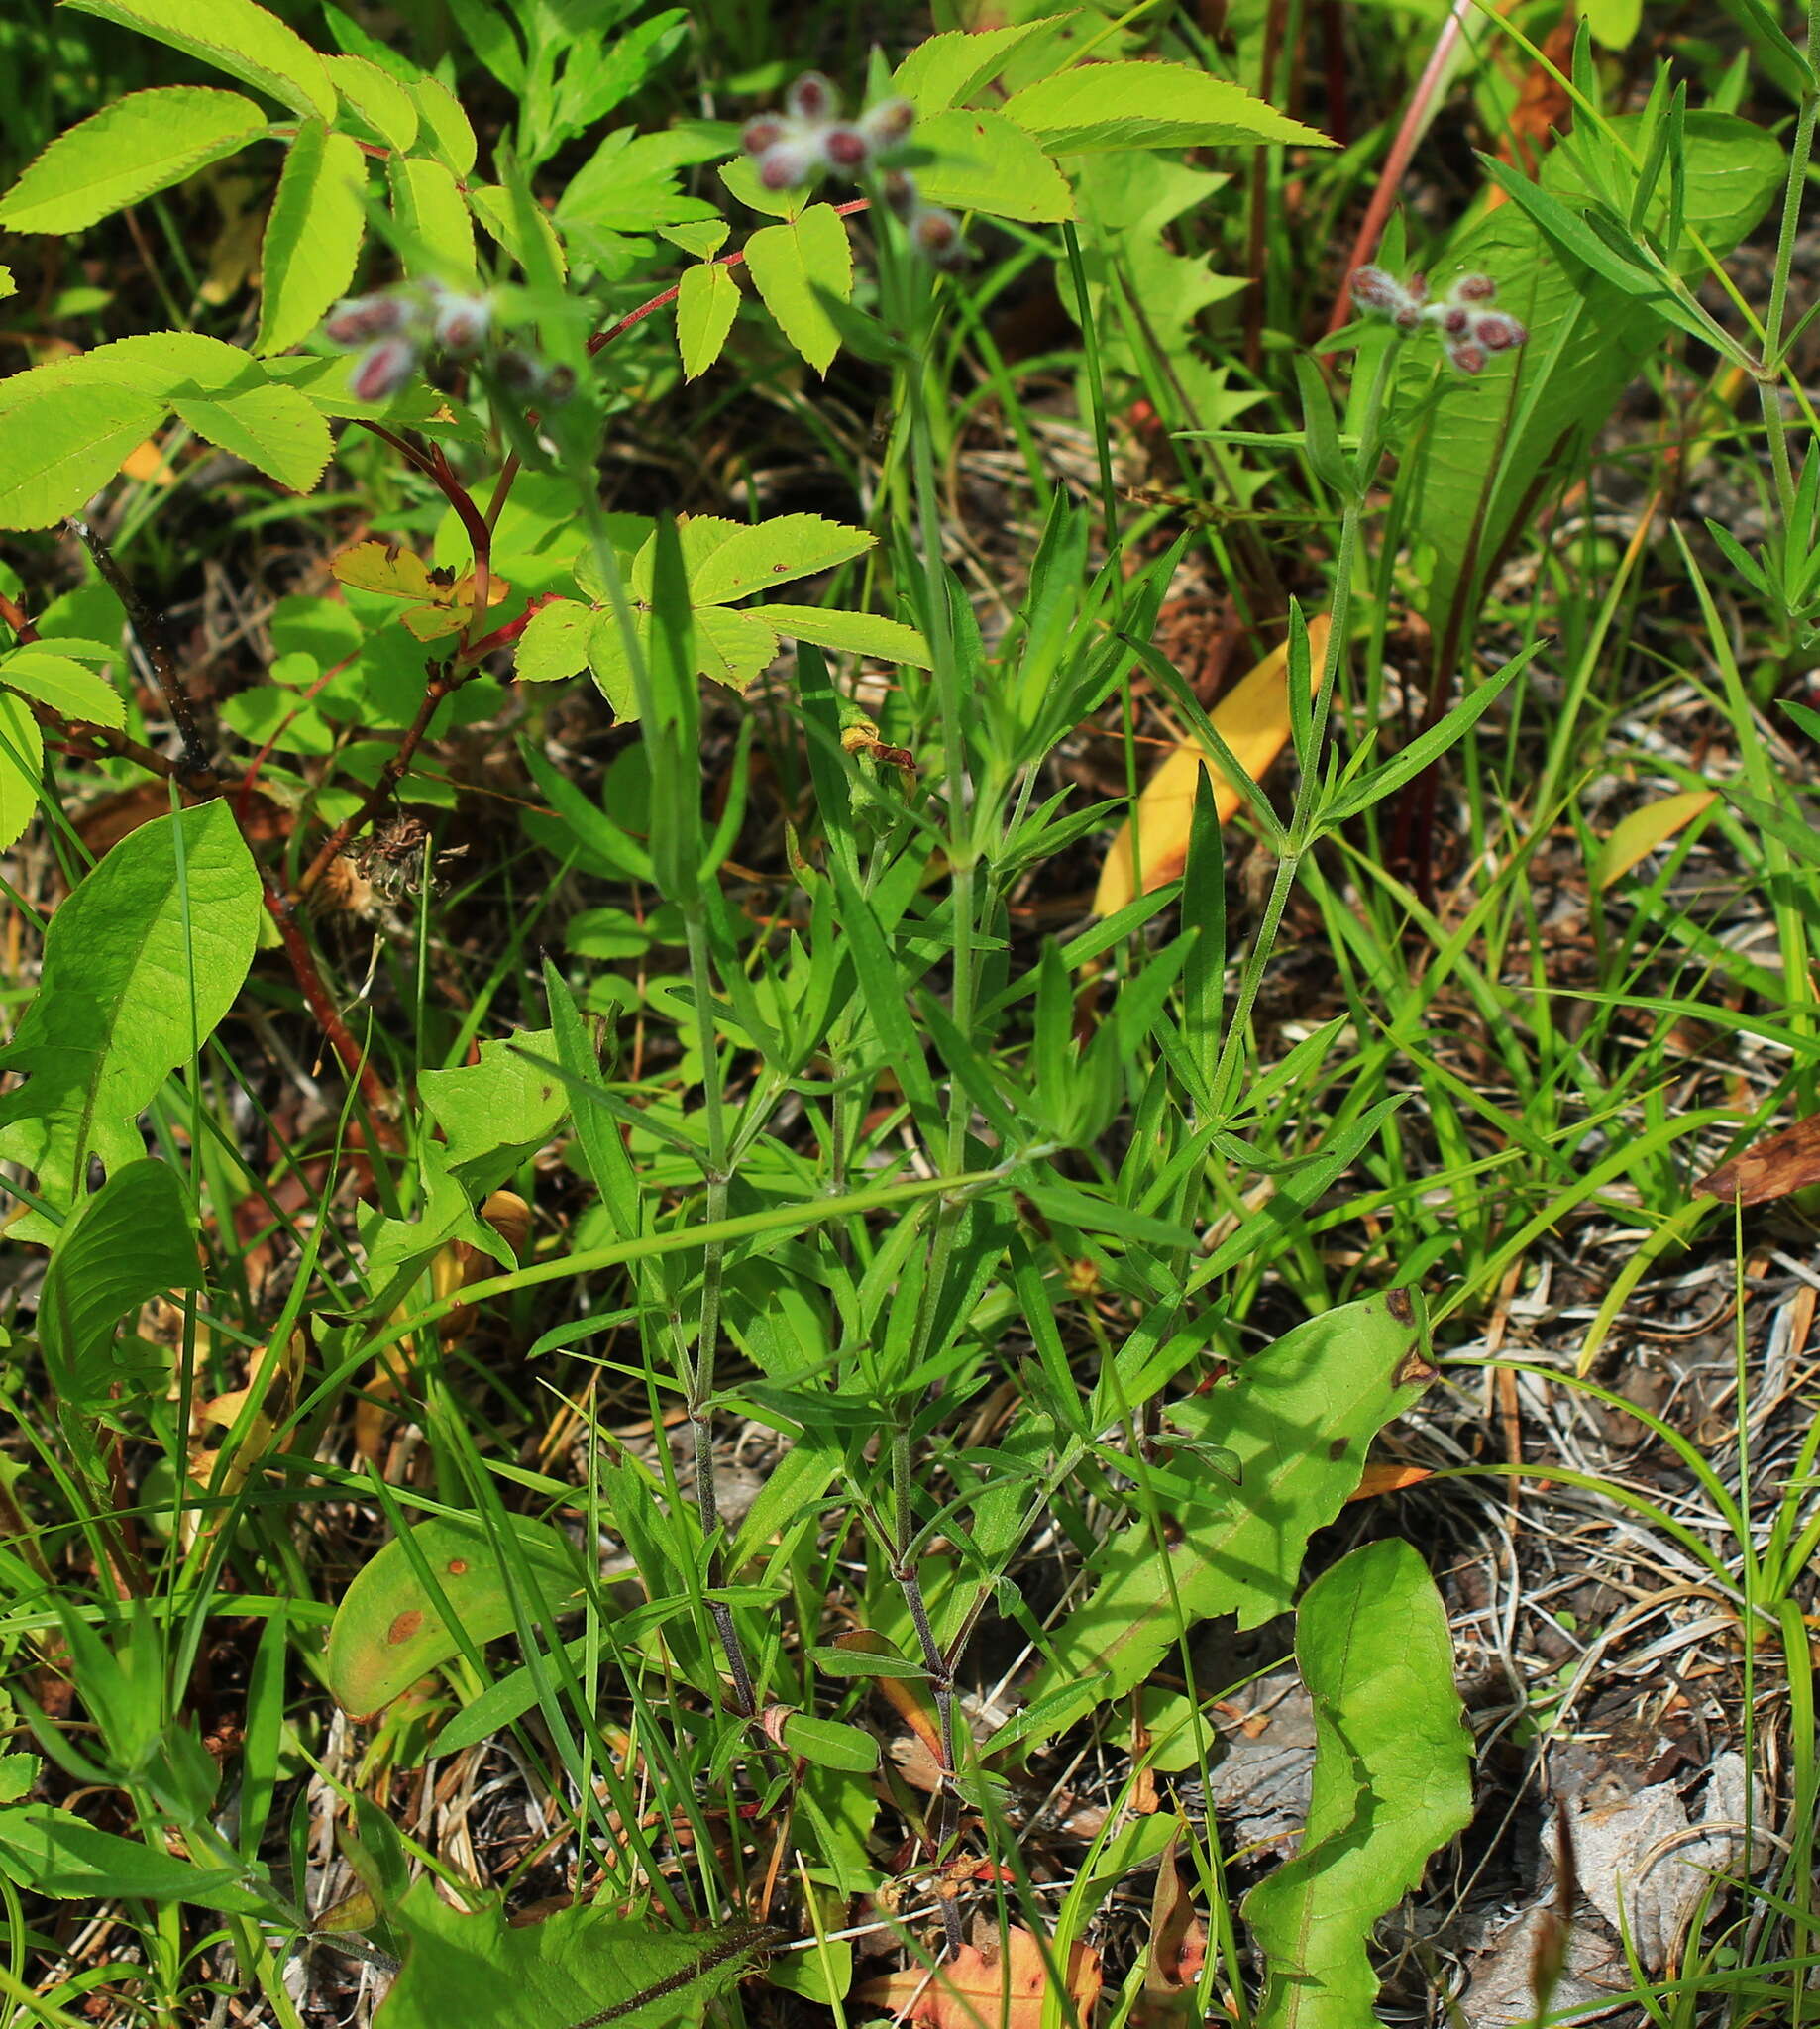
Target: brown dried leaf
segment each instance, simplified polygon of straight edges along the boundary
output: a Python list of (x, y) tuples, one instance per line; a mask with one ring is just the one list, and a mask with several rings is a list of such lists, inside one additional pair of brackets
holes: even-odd
[(1788, 1195), (1820, 1181), (1820, 1114), (1816, 1114), (1758, 1143), (1701, 1179), (1694, 1188), (1699, 1192), (1737, 1205), (1753, 1205)]
[(1349, 1502), (1372, 1498), (1420, 1483), (1432, 1475), (1432, 1469), (1389, 1460), (1372, 1460), (1365, 1464), (1358, 1486), (1348, 1498)]
[[(1051, 1986), (1039, 1940), (1029, 1931), (1015, 1926), (1005, 1935), (1005, 1949), (988, 1952), (969, 1944), (932, 1973), (916, 1966), (867, 1983), (855, 1996), (864, 2003), (889, 2010), (899, 2020), (932, 2029), (1041, 2029), (1043, 2002)], [(1099, 1955), (1079, 1942), (1070, 1948), (1064, 1976), (1066, 1987), (1082, 2020), (1087, 2019), (1098, 1998), (1102, 1982)]]
[(1163, 2029), (1193, 2021), (1196, 2016), (1196, 1985), (1207, 1956), (1208, 1926), (1193, 1907), (1192, 1886), (1176, 1859), (1183, 1829), (1179, 1822), (1161, 1856), (1151, 1908), (1150, 1946), (1141, 1991), (1129, 2018), (1135, 2029)]

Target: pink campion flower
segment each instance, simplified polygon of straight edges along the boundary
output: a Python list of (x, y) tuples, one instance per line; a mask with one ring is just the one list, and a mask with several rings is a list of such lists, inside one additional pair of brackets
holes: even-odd
[(819, 141), (821, 156), (831, 169), (852, 175), (866, 166), (873, 152), (865, 134), (857, 126), (838, 123), (825, 126), (820, 132)]
[(1468, 341), (1452, 345), (1447, 348), (1447, 356), (1455, 368), (1469, 375), (1475, 375), (1482, 371), (1486, 363), (1487, 355), (1480, 347)]
[(937, 268), (950, 269), (963, 266), (967, 257), (967, 249), (961, 237), (958, 221), (951, 212), (939, 207), (926, 207), (917, 210), (910, 227), (910, 236), (917, 250)]
[(409, 320), (409, 308), (401, 297), (393, 293), (376, 293), (344, 301), (323, 323), (323, 334), (331, 344), (356, 349), (379, 338), (400, 332)]
[(418, 357), (416, 346), (406, 337), (394, 336), (381, 339), (365, 353), (357, 363), (350, 385), (354, 397), (361, 401), (377, 403), (386, 401), (407, 383), (416, 370)]
[(808, 123), (819, 124), (837, 119), (839, 110), (838, 96), (829, 80), (820, 73), (811, 71), (801, 74), (792, 84), (786, 94), (786, 107), (792, 118)]
[(757, 172), (760, 183), (768, 190), (780, 191), (797, 187), (808, 181), (823, 165), (823, 158), (817, 137), (812, 134), (793, 133), (775, 142), (757, 158)]
[(742, 133), (742, 147), (748, 155), (761, 156), (777, 143), (786, 138), (790, 123), (775, 115), (759, 116), (747, 123)]
[(882, 154), (900, 146), (908, 139), (915, 121), (915, 109), (906, 98), (892, 98), (880, 102), (866, 111), (857, 123), (873, 149)]
[(1362, 308), (1392, 315), (1411, 300), (1403, 285), (1386, 271), (1375, 267), (1367, 266), (1357, 269), (1352, 276), (1350, 287), (1355, 302)]
[(1450, 300), (1460, 303), (1488, 302), (1496, 296), (1497, 284), (1494, 278), (1483, 274), (1469, 274), (1458, 279), (1449, 291)]
[(490, 325), (491, 307), (486, 297), (439, 294), (432, 329), (433, 344), (457, 357), (472, 354), (484, 342)]
[(1480, 312), (1470, 319), (1471, 333), (1477, 343), (1490, 353), (1521, 347), (1527, 340), (1527, 330), (1516, 319), (1501, 311)]

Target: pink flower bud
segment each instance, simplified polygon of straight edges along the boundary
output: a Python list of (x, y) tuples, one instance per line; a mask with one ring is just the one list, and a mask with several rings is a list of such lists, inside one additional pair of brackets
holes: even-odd
[(908, 223), (917, 211), (918, 199), (915, 183), (907, 171), (894, 169), (886, 172), (882, 185), (882, 193), (886, 204), (900, 220)]
[(1480, 312), (1470, 320), (1473, 339), (1488, 352), (1499, 352), (1522, 346), (1527, 340), (1527, 331), (1516, 319), (1501, 311)]
[(345, 301), (326, 319), (322, 327), (324, 336), (333, 344), (353, 348), (400, 331), (407, 321), (409, 312), (403, 300), (394, 294), (378, 293)]
[(1429, 289), (1427, 277), (1420, 273), (1409, 277), (1405, 285), (1406, 291), (1411, 300), (1419, 304), (1427, 300)]
[(758, 158), (757, 170), (760, 183), (768, 190), (779, 191), (798, 187), (808, 181), (821, 165), (821, 154), (814, 137), (790, 136), (775, 143)]
[(484, 342), (490, 323), (490, 305), (485, 298), (447, 294), (440, 297), (432, 329), (433, 342), (440, 348), (459, 357), (471, 354)]
[(809, 71), (797, 78), (786, 94), (787, 109), (794, 118), (817, 124), (837, 118), (838, 112), (838, 96), (828, 79), (820, 73)]
[(1486, 354), (1480, 347), (1469, 342), (1448, 346), (1448, 358), (1459, 371), (1469, 375), (1475, 375), (1481, 372), (1486, 364)]
[(1389, 314), (1401, 307), (1408, 299), (1403, 287), (1383, 269), (1368, 266), (1357, 268), (1351, 279), (1351, 292), (1355, 302), (1364, 308)]
[(1449, 300), (1458, 303), (1487, 302), (1494, 298), (1497, 292), (1497, 283), (1492, 277), (1482, 274), (1469, 274), (1458, 279), (1449, 291)]
[(1407, 333), (1419, 330), (1424, 320), (1421, 308), (1417, 302), (1409, 301), (1396, 310), (1393, 321), (1398, 330)]
[(820, 135), (820, 147), (823, 159), (829, 166), (839, 172), (852, 174), (864, 167), (870, 158), (871, 148), (866, 136), (858, 127), (842, 124), (825, 126)]
[(501, 351), (494, 362), (494, 372), (501, 385), (509, 392), (528, 397), (539, 391), (543, 378), (542, 371), (537, 362), (524, 352), (515, 348)]
[(960, 235), (958, 222), (951, 212), (936, 206), (917, 211), (911, 227), (911, 237), (920, 253), (935, 267), (946, 269), (958, 267), (965, 263), (966, 249)]
[(751, 120), (743, 130), (742, 145), (746, 153), (760, 157), (786, 136), (787, 127), (784, 119), (768, 115)]
[(880, 102), (865, 112), (858, 124), (873, 148), (881, 153), (898, 147), (909, 137), (915, 120), (915, 109), (908, 99), (892, 98)]
[(1456, 306), (1448, 306), (1441, 309), (1438, 320), (1444, 332), (1452, 337), (1461, 337), (1466, 334), (1469, 322), (1468, 312)]
[(364, 402), (383, 402), (399, 391), (410, 378), (417, 366), (417, 349), (407, 338), (387, 337), (373, 346), (358, 361), (350, 385), (354, 397)]

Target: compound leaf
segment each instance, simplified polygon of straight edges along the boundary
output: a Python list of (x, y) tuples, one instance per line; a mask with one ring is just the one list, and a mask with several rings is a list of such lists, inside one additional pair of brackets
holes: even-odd
[(929, 202), (1025, 222), (1053, 222), (1072, 219), (1076, 211), (1069, 183), (1045, 151), (1044, 144), (1005, 115), (991, 110), (953, 109), (919, 120), (913, 134), (918, 147), (932, 150), (936, 159), (918, 174), (918, 189)]
[(8, 387), (0, 399), (7, 433), (8, 455), (0, 480), (0, 527), (19, 529), (48, 527), (80, 508), (114, 475), (123, 459), (163, 421), (166, 405), (118, 385)]

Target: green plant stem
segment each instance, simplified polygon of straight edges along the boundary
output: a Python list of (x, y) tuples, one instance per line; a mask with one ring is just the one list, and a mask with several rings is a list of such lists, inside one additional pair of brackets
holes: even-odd
[(1337, 545), (1330, 626), (1320, 682), (1316, 689), (1306, 754), (1299, 755), (1300, 771), (1287, 845), (1279, 860), (1241, 979), (1237, 1000), (1211, 1082), (1215, 1107), (1231, 1107), (1262, 980), (1303, 858), (1314, 844), (1318, 828), (1319, 758), (1331, 712), (1340, 663), (1345, 651), (1353, 573), (1365, 505), (1381, 457), (1384, 414), (1400, 347), (1386, 342), (1379, 353), (1360, 423), (1352, 491), (1344, 506)]
[(1808, 0), (1806, 56), (1809, 72), (1801, 97), (1787, 173), (1769, 300), (1765, 318), (1762, 368), (1759, 382), (1784, 533), (1792, 533), (1796, 488), (1780, 397), (1780, 383), (1784, 374), (1783, 336), (1787, 297), (1813, 144), (1816, 116), (1820, 111), (1820, 80), (1813, 67), (1820, 58), (1820, 0)]
[(1112, 463), (1099, 348), (1080, 242), (1073, 222), (1063, 225), (1064, 242), (1082, 337), (1084, 366), (1098, 459), (1106, 548), (1110, 554), (1117, 536), (1117, 490)]

